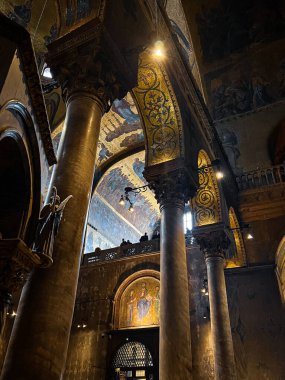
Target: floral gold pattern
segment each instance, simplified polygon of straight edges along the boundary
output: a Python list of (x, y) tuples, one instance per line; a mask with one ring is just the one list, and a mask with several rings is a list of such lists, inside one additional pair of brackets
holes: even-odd
[(194, 220), (196, 226), (208, 225), (209, 224), (217, 223), (221, 221), (221, 213), (220, 198), (219, 191), (215, 174), (214, 170), (210, 167), (211, 162), (208, 156), (205, 151), (201, 150), (198, 156), (198, 168), (202, 170), (199, 171), (199, 188), (196, 196), (193, 200)]
[(233, 208), (231, 207), (229, 210), (229, 224), (230, 228), (232, 231), (234, 239), (237, 256), (237, 257), (226, 260), (227, 262), (227, 267), (232, 267), (243, 266), (246, 264), (245, 251), (243, 240), (241, 232), (237, 218)]
[(147, 53), (143, 53), (140, 58), (138, 78), (138, 87), (134, 89), (133, 93), (137, 102), (147, 142), (147, 166), (156, 164), (175, 159), (179, 157), (183, 157), (182, 132), (182, 122), (178, 104), (168, 77), (161, 63), (155, 60)]

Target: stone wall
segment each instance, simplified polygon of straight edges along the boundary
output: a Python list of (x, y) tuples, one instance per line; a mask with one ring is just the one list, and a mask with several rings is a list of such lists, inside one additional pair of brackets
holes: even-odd
[(114, 298), (118, 288), (124, 280), (134, 273), (147, 269), (159, 271), (159, 254), (148, 254), (148, 255), (107, 262), (99, 264), (82, 267), (81, 269), (74, 315), (73, 325), (71, 333), (66, 369), (64, 380), (84, 380), (88, 378), (99, 380), (105, 380), (107, 366), (111, 364), (106, 361), (112, 335), (108, 333), (113, 329), (113, 316)]
[[(158, 329), (132, 330), (113, 331), (113, 325), (114, 297), (118, 288), (123, 281), (135, 272), (147, 269), (159, 270), (159, 254), (141, 256), (82, 267), (81, 271), (65, 376), (64, 380), (81, 380), (85, 379), (110, 380), (111, 376), (108, 371), (114, 351), (124, 340), (133, 339), (140, 339), (147, 345), (157, 345), (154, 355), (156, 361), (158, 356)], [(284, 378), (285, 366), (283, 355), (285, 348), (285, 318), (282, 309), (278, 286), (273, 265), (256, 267), (229, 269), (225, 270), (232, 330), (238, 373), (238, 380), (254, 380), (261, 379), (280, 380)], [(191, 332), (194, 380), (214, 380), (214, 371), (208, 297), (202, 290), (206, 276), (206, 270), (203, 256), (199, 249), (195, 247), (187, 250), (190, 288), (190, 300)]]

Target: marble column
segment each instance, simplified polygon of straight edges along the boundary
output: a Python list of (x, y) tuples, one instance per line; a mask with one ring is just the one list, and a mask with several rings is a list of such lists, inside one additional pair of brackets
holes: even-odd
[[(224, 252), (230, 242), (222, 228), (221, 229), (208, 227), (209, 231), (202, 231), (196, 238), (205, 256), (207, 270), (210, 310), (211, 328), (214, 356), (215, 380), (237, 380), (234, 352), (229, 315), (225, 279), (224, 273), (225, 261)], [(198, 229), (203, 229), (203, 227)]]
[(169, 380), (192, 379), (192, 367), (190, 325), (189, 296), (189, 289), (184, 228), (184, 206), (190, 195), (187, 184), (187, 178), (182, 170), (177, 170), (171, 173), (161, 175), (159, 179), (150, 181), (151, 187), (155, 190), (156, 198), (160, 204), (161, 216), (161, 240), (160, 263), (160, 289), (161, 294), (160, 321), (159, 374), (159, 380)]
[(83, 241), (83, 236), (90, 199), (95, 167), (95, 161), (101, 118), (114, 96), (118, 95), (116, 83), (105, 58), (104, 64), (100, 63), (100, 55), (97, 59), (98, 43), (90, 43), (91, 52), (86, 45), (86, 33), (82, 37), (84, 56), (80, 55), (79, 36), (76, 41), (76, 49), (72, 49), (71, 42), (66, 45), (66, 36), (62, 48), (59, 40), (55, 48), (55, 59), (51, 50), (50, 59), (53, 70), (63, 87), (63, 94), (66, 101), (66, 116), (63, 134), (58, 154), (58, 163), (53, 173), (51, 186), (56, 186), (58, 193), (62, 200), (72, 193), (73, 197), (66, 206), (54, 245), (53, 256), (53, 265), (48, 269), (38, 269), (34, 270), (23, 291), (8, 349), (2, 373), (1, 380), (58, 380), (62, 379), (64, 371), (75, 300)]

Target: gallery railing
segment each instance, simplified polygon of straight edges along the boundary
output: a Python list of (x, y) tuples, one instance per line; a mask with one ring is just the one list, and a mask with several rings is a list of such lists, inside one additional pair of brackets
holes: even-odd
[[(155, 239), (144, 242), (138, 243), (122, 246), (104, 250), (95, 250), (95, 252), (84, 254), (82, 265), (88, 265), (96, 263), (105, 262), (131, 257), (144, 254), (159, 253), (160, 251), (160, 239)], [(185, 235), (186, 247), (194, 247), (194, 240), (190, 233), (189, 235)]]
[(160, 239), (155, 239), (144, 242), (122, 246), (104, 250), (100, 250), (100, 251), (87, 254), (84, 255), (82, 264), (85, 265), (91, 264), (99, 262), (104, 262), (124, 258), (130, 257), (142, 254), (160, 252)]
[(237, 177), (236, 178), (238, 186), (240, 190), (245, 190), (250, 189), (267, 186), (275, 185), (285, 183), (285, 163), (277, 166), (273, 166), (269, 168), (259, 169), (245, 173)]

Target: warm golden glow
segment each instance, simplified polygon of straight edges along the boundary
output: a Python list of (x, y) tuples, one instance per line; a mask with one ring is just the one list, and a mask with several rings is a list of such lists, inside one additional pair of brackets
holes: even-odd
[(160, 285), (159, 280), (153, 277), (142, 277), (129, 284), (122, 294), (120, 301), (119, 312), (119, 328), (129, 328), (159, 325), (160, 305)]
[(219, 171), (217, 171), (216, 174), (216, 178), (219, 180), (223, 178), (224, 176), (223, 172)]
[(232, 207), (229, 210), (229, 226), (232, 231), (234, 239), (236, 251), (237, 256), (233, 258), (227, 260), (227, 264), (226, 262), (228, 268), (235, 267), (244, 266), (246, 263), (245, 254), (245, 250), (244, 246), (243, 239), (238, 221), (234, 211)]
[(155, 42), (153, 52), (154, 56), (158, 58), (164, 58), (165, 56), (165, 49), (164, 45), (162, 41), (159, 40)]
[(217, 178), (213, 169), (211, 166), (211, 162), (206, 152), (201, 150), (198, 156), (198, 168), (202, 170), (199, 171), (199, 188), (196, 197), (192, 200), (194, 221), (195, 226), (201, 226), (221, 222), (221, 211), (219, 189), (218, 190)]
[(247, 233), (246, 237), (249, 241), (250, 240), (254, 238), (252, 234), (251, 233)]
[[(154, 51), (146, 51), (141, 54), (138, 75), (138, 86), (132, 91), (137, 102), (138, 110), (140, 114), (145, 136), (147, 149), (146, 150), (146, 166), (150, 166), (172, 160), (184, 156), (183, 135), (182, 121), (178, 103), (168, 76), (165, 70), (161, 59), (154, 59)], [(162, 46), (158, 46), (157, 53), (163, 53)]]

